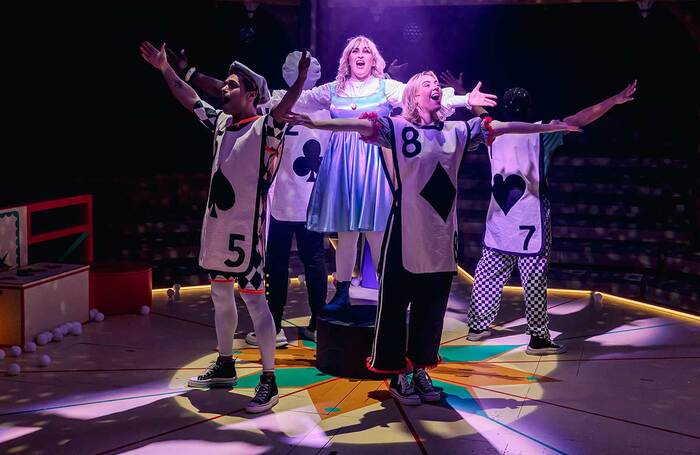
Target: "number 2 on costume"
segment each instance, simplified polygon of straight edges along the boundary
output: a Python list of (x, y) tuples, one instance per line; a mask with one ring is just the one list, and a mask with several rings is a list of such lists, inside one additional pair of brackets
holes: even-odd
[(297, 125), (288, 124), (288, 125), (285, 131), (285, 135), (290, 136), (298, 136), (299, 134), (299, 132), (297, 131), (293, 131), (295, 130), (291, 129)]
[(229, 238), (229, 251), (237, 253), (237, 257), (235, 261), (228, 259), (223, 263), (229, 267), (237, 267), (244, 263), (245, 257), (245, 252), (243, 248), (235, 245), (236, 241), (245, 241), (245, 236), (237, 234), (231, 234)]
[(520, 231), (521, 230), (527, 230), (528, 232), (524, 241), (523, 250), (528, 251), (529, 242), (536, 231), (536, 227), (531, 225), (527, 225), (525, 226), (519, 226)]

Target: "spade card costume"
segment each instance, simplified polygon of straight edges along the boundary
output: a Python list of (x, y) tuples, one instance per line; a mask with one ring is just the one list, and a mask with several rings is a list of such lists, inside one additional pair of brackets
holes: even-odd
[[(456, 271), (456, 250), (457, 232), (456, 203), (458, 170), (465, 152), (474, 150), (485, 141), (486, 130), (482, 128), (482, 120), (478, 118), (466, 122), (452, 121), (423, 126), (414, 125), (402, 117), (373, 117), (377, 133), (376, 138), (366, 138), (383, 146), (382, 163), (393, 193), (393, 203), (382, 248), (380, 291), (372, 355), (366, 362), (370, 370), (381, 373), (401, 373), (416, 367), (430, 367), (439, 363), (438, 351), (452, 278)], [(406, 313), (409, 303), (411, 307), (408, 335), (406, 331)]]
[(271, 115), (257, 116), (234, 123), (231, 116), (213, 108), (200, 100), (194, 105), (194, 111), (202, 123), (214, 132), (212, 176), (207, 207), (202, 228), (199, 264), (209, 271), (213, 278), (238, 278), (240, 289), (263, 293), (263, 263), (264, 251), (263, 238), (267, 191), (274, 177), (279, 161), (279, 150), (283, 133), (282, 125), (276, 125)]

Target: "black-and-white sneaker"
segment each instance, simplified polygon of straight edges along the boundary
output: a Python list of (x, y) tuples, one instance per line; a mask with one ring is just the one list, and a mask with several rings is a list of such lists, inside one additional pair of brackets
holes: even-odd
[(402, 404), (412, 406), (421, 405), (421, 400), (411, 384), (410, 384), (406, 375), (404, 374), (399, 374), (391, 379), (389, 391), (392, 396)]
[(433, 386), (432, 381), (426, 370), (421, 368), (414, 370), (412, 381), (412, 385), (422, 402), (436, 402), (441, 400), (441, 394), (439, 390)]
[[(280, 329), (276, 336), (275, 344), (276, 348), (282, 348), (288, 346), (288, 340), (283, 330), (284, 329)], [(256, 333), (254, 332), (249, 332), (246, 336), (245, 340), (247, 344), (254, 346), (259, 346)]]
[(256, 394), (246, 407), (246, 412), (251, 413), (259, 413), (267, 411), (277, 404), (279, 400), (276, 380), (274, 375), (270, 376), (271, 375), (261, 374), (260, 382), (256, 388)]
[(469, 328), (469, 331), (467, 335), (467, 340), (470, 341), (478, 341), (491, 335), (491, 331), (488, 329), (479, 330), (475, 329)]
[(548, 339), (531, 336), (529, 344), (525, 352), (530, 355), (538, 355), (536, 356), (559, 354), (564, 353), (568, 350), (565, 346), (557, 344), (552, 341)]
[(216, 361), (212, 362), (207, 368), (203, 374), (188, 379), (188, 387), (232, 387), (236, 385), (237, 381), (237, 376), (235, 366), (235, 359), (222, 359), (220, 356)]

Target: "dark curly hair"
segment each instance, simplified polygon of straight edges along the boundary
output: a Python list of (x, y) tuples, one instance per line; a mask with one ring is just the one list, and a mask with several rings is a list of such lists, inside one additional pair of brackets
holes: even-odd
[(514, 87), (509, 89), (504, 93), (501, 104), (502, 118), (503, 121), (531, 121), (532, 109), (532, 100), (530, 95), (526, 89), (519, 87)]

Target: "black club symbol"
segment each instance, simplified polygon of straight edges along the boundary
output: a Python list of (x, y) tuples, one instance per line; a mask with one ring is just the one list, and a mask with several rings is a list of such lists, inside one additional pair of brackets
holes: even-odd
[(321, 145), (317, 140), (311, 139), (304, 144), (303, 149), (303, 157), (298, 157), (293, 164), (293, 170), (300, 178), (308, 174), (309, 176), (306, 182), (315, 182), (322, 158), (320, 155), (321, 153)]

